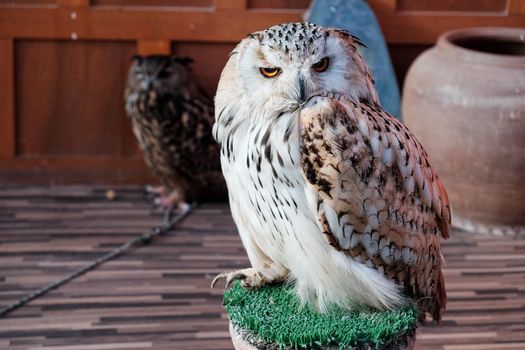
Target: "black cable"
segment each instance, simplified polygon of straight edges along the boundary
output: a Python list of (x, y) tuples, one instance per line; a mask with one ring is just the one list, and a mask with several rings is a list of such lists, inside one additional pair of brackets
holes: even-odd
[(69, 282), (79, 276), (122, 254), (134, 246), (144, 245), (149, 244), (154, 237), (164, 234), (171, 230), (176, 224), (180, 222), (193, 211), (197, 204), (193, 203), (174, 216), (171, 210), (167, 210), (164, 216), (164, 225), (160, 227), (155, 227), (149, 232), (141, 235), (125, 243), (90, 263), (61, 278), (50, 283), (21, 298), (15, 302), (5, 307), (0, 310), (0, 318), (4, 317), (11, 312), (23, 306), (29, 302)]

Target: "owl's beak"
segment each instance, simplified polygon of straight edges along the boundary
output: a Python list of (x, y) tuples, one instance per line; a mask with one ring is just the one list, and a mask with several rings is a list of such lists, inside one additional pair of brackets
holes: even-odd
[(150, 91), (153, 85), (153, 81), (150, 79), (145, 79), (145, 80), (141, 82), (141, 88), (145, 91)]

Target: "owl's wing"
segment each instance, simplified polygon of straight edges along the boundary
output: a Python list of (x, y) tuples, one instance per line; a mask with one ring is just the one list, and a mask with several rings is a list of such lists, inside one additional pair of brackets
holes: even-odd
[(447, 194), (432, 165), (427, 154), (411, 132), (401, 123), (378, 107), (340, 97), (331, 98), (318, 96), (311, 99), (300, 114), (300, 145), (302, 173), (308, 183), (306, 191), (316, 202), (316, 215), (320, 226), (329, 243), (355, 260), (377, 269), (405, 288), (406, 293), (415, 298), (423, 311), (430, 312), (435, 320), (439, 320), (441, 309), (445, 308), (446, 296), (441, 268), (440, 235), (447, 239), (449, 232), (450, 212)]

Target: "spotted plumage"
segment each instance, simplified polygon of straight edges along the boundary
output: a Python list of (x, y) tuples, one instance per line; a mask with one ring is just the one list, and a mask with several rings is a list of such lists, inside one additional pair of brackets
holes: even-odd
[(189, 66), (191, 59), (169, 56), (136, 56), (129, 70), (125, 99), (126, 110), (132, 121), (133, 129), (144, 155), (146, 163), (163, 185), (163, 195), (161, 204), (167, 208), (184, 201), (199, 199), (205, 197), (220, 197), (225, 195), (224, 180), (220, 172), (219, 147), (212, 137), (211, 131), (213, 122), (213, 103), (197, 82)]
[(450, 214), (446, 192), (422, 146), (405, 126), (381, 108), (369, 71), (356, 49), (360, 41), (344, 31), (303, 23), (279, 25), (250, 35), (235, 48), (221, 76), (215, 101), (217, 109), (214, 135), (221, 145), (221, 163), (228, 187), (232, 214), (251, 263), (251, 268), (219, 275), (229, 281), (240, 277), (246, 287), (256, 287), (269, 282), (288, 280), (295, 282), (296, 291), (303, 301), (322, 312), (332, 303), (350, 309), (366, 305), (378, 308), (393, 308), (411, 299), (438, 321), (447, 300), (441, 268), (440, 237), (448, 238)]

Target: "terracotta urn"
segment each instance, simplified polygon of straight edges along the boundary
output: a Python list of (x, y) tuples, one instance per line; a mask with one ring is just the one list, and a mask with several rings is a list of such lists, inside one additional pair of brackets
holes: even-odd
[(525, 232), (525, 29), (513, 28), (472, 28), (447, 32), (440, 37), (436, 45), (419, 56), (410, 68), (404, 86), (402, 106), (403, 117), (406, 124), (415, 134), (430, 155), (447, 189), (452, 209), (452, 225), (470, 231), (497, 234), (515, 234)]

